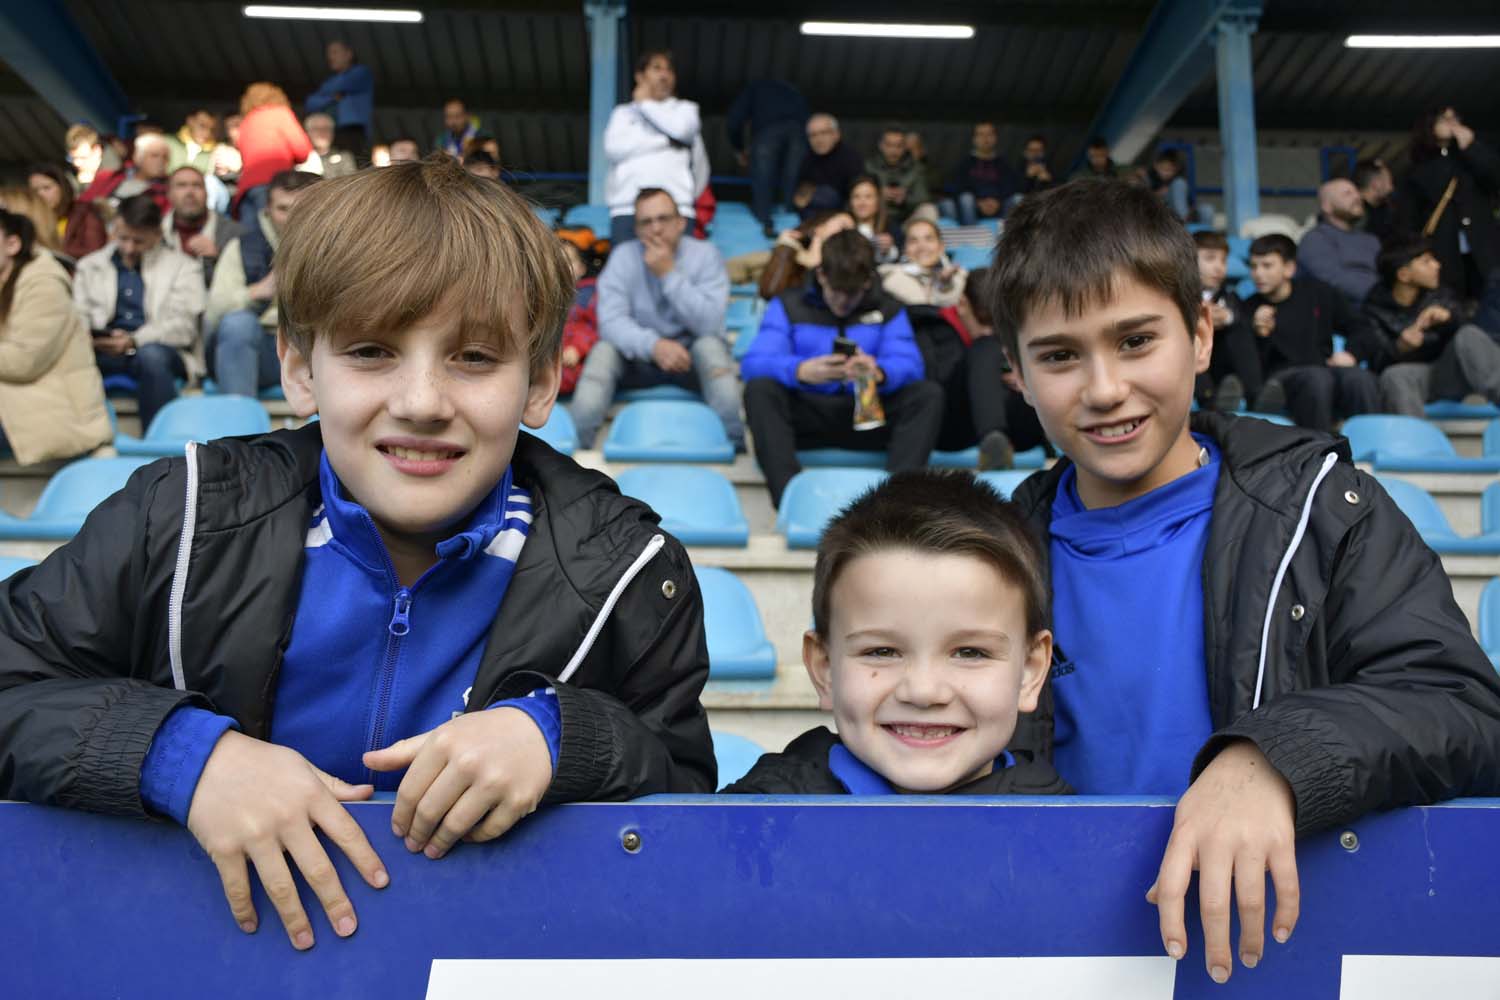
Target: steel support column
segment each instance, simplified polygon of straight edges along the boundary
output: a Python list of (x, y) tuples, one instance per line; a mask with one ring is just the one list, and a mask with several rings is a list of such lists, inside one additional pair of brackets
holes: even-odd
[(0, 3), (0, 62), (10, 66), (66, 123), (87, 122), (102, 132), (115, 131), (118, 120), (130, 111), (125, 93), (60, 0), (30, 0), (24, 3)]
[(603, 147), (604, 131), (611, 113), (618, 100), (618, 82), (620, 78), (620, 28), (626, 9), (626, 0), (589, 0), (584, 6), (590, 38), (591, 66), (590, 91), (589, 204), (603, 204), (605, 200), (605, 183), (608, 167)]
[(1259, 194), (1257, 137), (1255, 114), (1253, 66), (1250, 39), (1256, 28), (1257, 17), (1253, 14), (1236, 12), (1225, 16), (1218, 23), (1216, 41), (1217, 90), (1222, 154), (1222, 172), (1228, 233), (1239, 234), (1244, 221), (1259, 215)]

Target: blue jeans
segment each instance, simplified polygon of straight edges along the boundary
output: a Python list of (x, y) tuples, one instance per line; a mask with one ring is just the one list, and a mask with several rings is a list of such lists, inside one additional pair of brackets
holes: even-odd
[(266, 208), (269, 196), (269, 184), (255, 186), (247, 190), (240, 199), (237, 221), (244, 227), (253, 228), (258, 224), (257, 219), (258, 213)]
[(674, 384), (699, 392), (721, 421), (730, 440), (739, 451), (744, 448), (744, 431), (740, 413), (741, 387), (728, 344), (718, 336), (695, 338), (689, 347), (693, 365), (692, 372), (679, 374), (665, 372), (650, 361), (627, 360), (612, 343), (599, 340), (587, 356), (569, 407), (577, 430), (580, 448), (590, 449), (618, 388), (643, 388), (665, 384)]
[(790, 204), (807, 146), (801, 122), (787, 121), (773, 125), (754, 134), (750, 142), (748, 167), (752, 193), (751, 205), (754, 216), (765, 225), (771, 223), (773, 207), (779, 195), (783, 203)]
[(258, 315), (248, 310), (238, 310), (225, 315), (207, 339), (206, 352), (210, 371), (223, 393), (254, 397), (260, 389), (280, 384), (280, 366), (276, 351), (276, 338), (261, 324)]
[(135, 379), (138, 384), (137, 397), (140, 421), (143, 429), (148, 429), (157, 412), (178, 395), (177, 379), (186, 379), (187, 373), (182, 358), (176, 349), (157, 343), (150, 343), (140, 346), (135, 354), (121, 356), (96, 353), (96, 361), (103, 376), (123, 374)]

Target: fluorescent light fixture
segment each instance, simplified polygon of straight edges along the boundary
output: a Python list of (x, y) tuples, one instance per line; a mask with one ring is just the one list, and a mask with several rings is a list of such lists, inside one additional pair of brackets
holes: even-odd
[(805, 35), (918, 39), (970, 39), (975, 35), (974, 27), (966, 25), (920, 24), (808, 21), (801, 24), (801, 33)]
[(1351, 35), (1345, 39), (1345, 46), (1349, 48), (1394, 49), (1445, 49), (1500, 48), (1500, 35)]
[(422, 23), (425, 18), (420, 10), (402, 9), (340, 7), (318, 7), (267, 5), (248, 5), (243, 7), (243, 16), (256, 18), (406, 23)]

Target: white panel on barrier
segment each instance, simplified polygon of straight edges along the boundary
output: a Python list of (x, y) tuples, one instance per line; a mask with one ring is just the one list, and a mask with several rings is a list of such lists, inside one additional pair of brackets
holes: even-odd
[(1487, 957), (1361, 955), (1345, 955), (1342, 960), (1339, 1000), (1409, 1000), (1414, 997), (1459, 998), (1466, 1000), (1500, 1000), (1500, 958)]
[(496, 997), (608, 997), (612, 1000), (757, 1000), (857, 996), (864, 1000), (903, 1000), (922, 995), (972, 997), (1031, 996), (1053, 1000), (1172, 1000), (1177, 963), (1164, 957), (1027, 957), (847, 959), (435, 960), (432, 964), (426, 1000), (473, 1000)]

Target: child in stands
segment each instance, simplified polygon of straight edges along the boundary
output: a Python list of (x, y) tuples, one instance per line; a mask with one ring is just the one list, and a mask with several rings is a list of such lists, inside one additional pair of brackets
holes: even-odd
[(923, 470), (896, 474), (853, 503), (828, 526), (818, 547), (813, 594), (814, 627), (803, 639), (803, 659), (824, 711), (832, 711), (839, 734), (820, 726), (797, 738), (781, 753), (768, 754), (726, 792), (756, 794), (1059, 794), (1069, 791), (1045, 760), (1031, 751), (1006, 751), (1020, 712), (1033, 711), (1052, 658), (1045, 579), (1040, 548), (1012, 506), (966, 472)]
[(1244, 302), (1226, 285), (1229, 243), (1222, 233), (1207, 231), (1194, 234), (1203, 301), (1208, 305), (1214, 328), (1214, 345), (1209, 371), (1199, 376), (1197, 396), (1201, 407), (1227, 412), (1236, 412), (1246, 399), (1255, 400), (1263, 387), (1256, 342)]
[(1246, 417), (1190, 412), (1195, 377), (1209, 366), (1215, 329), (1201, 290), (1194, 243), (1170, 210), (1145, 190), (1104, 181), (1082, 180), (1028, 199), (1008, 218), (990, 285), (996, 323), (1029, 400), (1066, 460), (1026, 481), (1013, 496), (1048, 547), (1056, 665), (1037, 712), (1011, 745), (1050, 749), (1061, 777), (1083, 794), (1179, 795), (1174, 828), (1149, 899), (1158, 905), (1164, 949), (1178, 959), (1185, 953), (1184, 896), (1197, 869), (1209, 975), (1222, 983), (1230, 974), (1229, 902), (1238, 902), (1241, 962), (1251, 968), (1262, 959), (1267, 869), (1276, 887), (1274, 938), (1285, 942), (1295, 926), (1299, 904), (1294, 837), (1353, 821), (1372, 810), (1500, 792), (1500, 679), (1472, 636), (1440, 561), (1373, 478), (1357, 470), (1342, 439)]
[(521, 198), (442, 156), (323, 182), (306, 192), (278, 249), (279, 355), (286, 398), (300, 417), (320, 416), (299, 430), (187, 446), (185, 458), (150, 464), (92, 514), (77, 537), (41, 564), (0, 584), (0, 797), (138, 817), (158, 813), (185, 824), (217, 865), (234, 918), (247, 933), (257, 928), (246, 865), (253, 864), (295, 947), (314, 944), (290, 869), (301, 869), (339, 937), (354, 933), (357, 917), (317, 832), (324, 834), (377, 889), (390, 877), (343, 803), (394, 790), (393, 832), (409, 850), (439, 859), (460, 840), (492, 840), (543, 803), (713, 790), (715, 766), (700, 692), (708, 672), (701, 599), (684, 549), (661, 531), (654, 512), (520, 430), (544, 425), (558, 391), (561, 328), (574, 286), (564, 249)]

